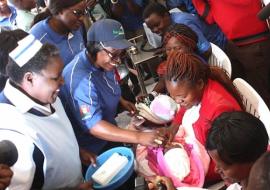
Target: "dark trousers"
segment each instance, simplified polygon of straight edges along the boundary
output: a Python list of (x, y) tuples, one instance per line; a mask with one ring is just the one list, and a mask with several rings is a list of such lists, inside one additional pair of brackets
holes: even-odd
[(228, 42), (226, 48), (226, 52), (230, 59), (232, 64), (232, 79), (237, 78), (242, 78), (248, 82), (258, 93), (262, 97), (269, 108), (270, 108), (270, 38), (266, 40), (243, 46), (237, 46), (232, 42)]

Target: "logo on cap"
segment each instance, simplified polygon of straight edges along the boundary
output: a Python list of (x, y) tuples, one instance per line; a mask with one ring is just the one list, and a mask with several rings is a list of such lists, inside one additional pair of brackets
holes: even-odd
[(112, 33), (113, 31), (113, 35), (117, 36), (124, 35), (124, 30), (122, 26), (118, 29), (113, 29)]

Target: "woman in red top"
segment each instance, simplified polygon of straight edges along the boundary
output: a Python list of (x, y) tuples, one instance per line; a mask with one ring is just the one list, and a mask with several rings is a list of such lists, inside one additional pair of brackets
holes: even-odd
[[(235, 110), (240, 110), (244, 108), (242, 101), (236, 89), (223, 70), (216, 67), (209, 67), (209, 65), (203, 62), (203, 60), (194, 54), (182, 53), (174, 50), (169, 56), (167, 60), (168, 62), (167, 66), (168, 66), (165, 76), (165, 81), (167, 89), (170, 95), (181, 107), (168, 131), (168, 133), (171, 141), (182, 123), (186, 111), (195, 106), (199, 106), (198, 119), (192, 122), (191, 123), (195, 137), (201, 144), (205, 146), (207, 134), (213, 120), (222, 113)], [(214, 170), (214, 164), (211, 160), (206, 179), (208, 182), (220, 179), (220, 177)]]
[[(197, 53), (197, 45), (198, 39), (197, 35), (192, 29), (187, 26), (183, 24), (174, 24), (169, 26), (164, 35), (163, 40), (163, 47), (167, 57), (170, 52), (171, 52), (175, 50), (182, 52), (189, 53)], [(153, 91), (154, 91), (158, 93), (166, 93), (164, 77), (167, 67), (167, 62), (166, 60), (161, 63), (160, 64), (157, 69), (157, 72), (159, 76), (159, 80), (157, 84), (154, 88)]]

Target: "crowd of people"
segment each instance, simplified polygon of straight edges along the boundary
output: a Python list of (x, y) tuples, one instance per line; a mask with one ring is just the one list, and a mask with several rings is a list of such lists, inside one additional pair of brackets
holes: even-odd
[[(7, 140), (14, 144), (18, 152), (18, 159), (12, 168), (0, 162), (0, 189), (74, 189), (89, 190), (93, 189), (92, 182), (83, 180), (86, 170), (90, 164), (96, 165), (96, 156), (113, 147), (120, 146), (126, 143), (153, 148), (166, 147), (179, 140), (180, 132), (197, 144), (206, 155), (208, 161), (204, 161), (203, 178), (204, 184), (200, 184), (197, 188), (206, 188), (209, 185), (223, 180), (227, 190), (237, 190), (266, 189), (269, 185), (269, 155), (267, 151), (269, 140), (266, 127), (259, 119), (247, 112), (241, 96), (231, 80), (239, 77), (245, 79), (260, 95), (268, 106), (270, 106), (270, 34), (267, 22), (256, 17), (263, 5), (260, 0), (247, 1), (177, 0), (158, 1), (150, 0), (106, 0), (102, 1), (88, 0), (0, 0), (0, 141)], [(159, 80), (153, 90), (147, 94), (138, 94), (138, 82), (134, 74), (130, 73), (133, 89), (123, 87), (117, 68), (122, 64), (132, 68), (127, 50), (132, 44), (127, 40), (144, 33), (143, 22), (154, 33), (162, 37), (162, 45), (156, 53), (164, 53), (163, 61), (157, 63)], [(160, 93), (169, 95), (179, 106), (173, 120), (165, 126), (146, 131), (118, 127), (115, 119), (120, 109), (128, 111), (131, 116), (136, 115), (135, 99), (141, 102), (145, 97), (154, 96)], [(208, 65), (208, 60), (212, 53), (211, 43), (215, 44), (227, 54), (232, 64), (232, 75), (231, 79), (221, 68)], [(148, 183), (149, 189), (157, 189), (160, 182), (169, 190), (181, 189), (186, 183), (179, 182), (162, 172), (157, 176), (144, 176)], [(134, 176), (143, 174), (135, 172), (119, 190), (134, 189)], [(147, 165), (154, 165), (153, 158), (146, 156)]]

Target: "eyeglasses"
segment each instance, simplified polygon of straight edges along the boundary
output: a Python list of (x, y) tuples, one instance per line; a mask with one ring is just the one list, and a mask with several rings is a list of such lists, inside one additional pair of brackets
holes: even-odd
[(104, 48), (103, 50), (104, 50), (111, 59), (111, 60), (116, 61), (117, 61), (121, 58), (122, 52), (120, 51), (116, 53), (113, 54), (113, 53), (108, 50)]
[(87, 9), (83, 9), (85, 10), (73, 10), (72, 13), (78, 18), (80, 18), (81, 17), (89, 14)]
[(105, 47), (101, 41), (100, 43), (103, 49), (107, 54), (110, 58), (111, 60), (112, 61), (116, 63), (116, 64), (120, 64), (121, 63), (121, 59), (123, 55), (123, 52), (121, 51), (116, 51), (116, 53), (113, 53), (111, 52), (107, 49)]

